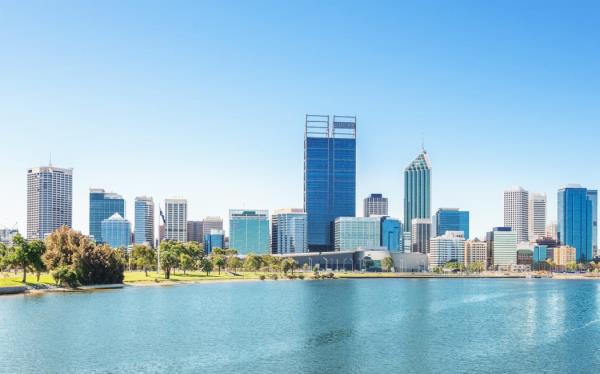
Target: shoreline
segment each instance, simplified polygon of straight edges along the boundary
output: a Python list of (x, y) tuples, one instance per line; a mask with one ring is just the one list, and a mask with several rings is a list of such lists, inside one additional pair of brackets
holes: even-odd
[[(20, 285), (0, 286), (0, 296), (23, 295), (39, 295), (58, 292), (87, 292), (122, 289), (128, 287), (167, 287), (181, 285), (225, 283), (266, 281), (274, 281), (276, 280), (245, 277), (238, 278), (183, 280), (162, 280), (158, 282), (149, 280), (133, 281), (126, 281), (121, 284), (82, 286), (75, 288), (66, 288), (47, 285), (38, 288), (30, 286)], [(325, 280), (338, 280), (413, 279), (423, 280), (432, 279), (493, 279), (504, 280), (508, 279), (523, 280), (562, 280), (566, 281), (589, 280), (600, 280), (600, 275), (558, 273), (550, 274), (448, 274), (418, 273), (338, 273), (335, 278)], [(291, 281), (282, 275), (277, 281)], [(305, 280), (293, 279), (299, 281), (316, 281), (307, 277)]]

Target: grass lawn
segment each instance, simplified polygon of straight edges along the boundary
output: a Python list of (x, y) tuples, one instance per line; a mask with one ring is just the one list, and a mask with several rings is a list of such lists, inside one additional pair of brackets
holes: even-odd
[(27, 275), (27, 283), (22, 283), (22, 272), (18, 272), (16, 276), (14, 272), (2, 272), (0, 275), (0, 287), (19, 286), (27, 285), (34, 286), (38, 286), (53, 285), (55, 284), (54, 280), (50, 274), (46, 273), (41, 274), (39, 282), (37, 280), (35, 274), (29, 273)]
[[(249, 273), (251, 272), (238, 273), (240, 276), (235, 276), (224, 271), (223, 270), (219, 276), (218, 271), (213, 271), (207, 276), (205, 272), (196, 271), (192, 271), (185, 274), (182, 272), (172, 272), (169, 281), (177, 282), (178, 281), (201, 281), (222, 280), (245, 279), (257, 279), (260, 275), (257, 273)], [(146, 278), (144, 271), (132, 271), (130, 272), (126, 271), (124, 282), (128, 283), (143, 282), (154, 282), (156, 279), (156, 271), (149, 271)], [(164, 272), (161, 271), (161, 276), (159, 281), (165, 281), (164, 276)]]

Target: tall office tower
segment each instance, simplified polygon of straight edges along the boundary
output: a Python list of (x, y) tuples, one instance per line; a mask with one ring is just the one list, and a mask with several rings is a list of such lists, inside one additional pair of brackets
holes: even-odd
[(547, 198), (545, 193), (531, 193), (529, 196), (529, 205), (528, 209), (529, 215), (529, 224), (528, 229), (530, 242), (535, 242), (537, 239), (545, 236), (546, 224), (546, 214)]
[(518, 242), (529, 241), (528, 227), (529, 223), (529, 195), (527, 191), (521, 187), (516, 186), (504, 191), (504, 226), (512, 228), (512, 231), (516, 233)]
[(435, 235), (440, 236), (444, 235), (448, 231), (462, 231), (465, 239), (469, 239), (469, 211), (461, 211), (457, 208), (439, 208), (435, 215)]
[(268, 210), (247, 210), (231, 209), (229, 212), (229, 248), (237, 250), (239, 255), (246, 255), (250, 253), (261, 254), (268, 254), (270, 250), (269, 221)]
[(416, 252), (426, 254), (430, 253), (431, 226), (431, 219), (423, 218), (414, 218), (411, 223), (412, 237), (412, 252)]
[(392, 252), (403, 252), (402, 245), (403, 233), (401, 221), (397, 219), (388, 217), (382, 217), (381, 222), (381, 246)]
[(299, 253), (308, 252), (307, 241), (307, 225), (306, 214), (302, 209), (293, 208), (289, 209), (280, 209), (275, 211), (271, 218), (271, 252), (274, 254)]
[(63, 226), (72, 227), (72, 169), (59, 168), (51, 166), (28, 169), (27, 176), (27, 239), (43, 239), (46, 235)]
[(202, 230), (203, 234), (206, 234), (211, 232), (211, 230), (223, 230), (223, 220), (221, 217), (213, 216), (207, 216), (202, 222)]
[(118, 212), (121, 217), (125, 217), (125, 201), (121, 195), (114, 193), (108, 193), (103, 189), (89, 189), (89, 233), (98, 243), (102, 243), (103, 241), (101, 229), (101, 224), (103, 220), (109, 218)]
[(442, 266), (446, 263), (451, 261), (455, 261), (459, 263), (464, 263), (465, 240), (463, 231), (447, 231), (442, 235), (431, 239), (430, 243), (429, 264), (431, 270), (437, 267)]
[(431, 177), (432, 167), (427, 152), (423, 149), (416, 159), (407, 166), (404, 172), (404, 228), (405, 232), (412, 232), (412, 223), (413, 219), (430, 219), (431, 215)]
[(367, 249), (379, 249), (381, 245), (381, 217), (338, 217), (335, 221), (334, 225), (335, 251), (353, 251), (360, 248)]
[(576, 261), (589, 261), (593, 259), (593, 214), (594, 204), (592, 199), (588, 195), (588, 190), (578, 185), (569, 185), (558, 190), (557, 212), (558, 210), (558, 239), (559, 243), (576, 248)]
[(135, 217), (134, 240), (136, 244), (145, 244), (151, 247), (154, 247), (154, 204), (152, 197), (141, 196), (135, 198)]
[(166, 222), (165, 227), (165, 240), (169, 240), (183, 242), (187, 242), (187, 200), (183, 199), (165, 199), (165, 218)]
[(517, 233), (509, 227), (496, 227), (489, 235), (491, 251), (492, 266), (496, 269), (508, 269), (513, 265), (517, 265)]
[(101, 231), (103, 242), (114, 248), (126, 248), (130, 245), (131, 231), (130, 222), (122, 217), (119, 213), (114, 213), (112, 216), (101, 221)]
[(546, 238), (550, 238), (556, 240), (558, 240), (558, 230), (557, 223), (555, 222), (551, 222), (546, 225), (545, 236)]
[(381, 194), (372, 194), (363, 200), (363, 213), (364, 217), (369, 217), (374, 215), (379, 216), (388, 216), (388, 199)]
[(464, 265), (467, 266), (477, 263), (482, 263), (484, 270), (487, 265), (487, 243), (476, 238), (471, 240), (466, 240), (464, 244)]
[(211, 229), (210, 232), (205, 234), (203, 239), (204, 247), (204, 251), (206, 255), (209, 255), (215, 248), (219, 248), (224, 249), (225, 247), (225, 238), (223, 230)]
[(333, 121), (330, 127), (330, 116), (312, 115), (306, 115), (305, 128), (304, 157), (304, 210), (307, 214), (307, 239), (309, 252), (331, 251), (334, 247), (334, 220), (339, 217), (354, 217), (356, 213), (356, 117), (338, 116), (333, 116)]
[(597, 225), (598, 221), (597, 216), (598, 194), (598, 190), (588, 190), (587, 193), (588, 200), (592, 201), (591, 202), (592, 208), (592, 252), (593, 256), (598, 256), (598, 240), (597, 242), (598, 229)]
[(187, 240), (188, 242), (192, 242), (203, 243), (203, 235), (204, 237), (203, 228), (203, 222), (201, 221), (188, 221), (187, 224)]

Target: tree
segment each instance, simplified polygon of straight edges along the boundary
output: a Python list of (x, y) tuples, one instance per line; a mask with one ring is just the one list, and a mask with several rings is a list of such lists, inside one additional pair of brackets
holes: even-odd
[(185, 275), (187, 270), (192, 270), (194, 266), (194, 262), (193, 258), (189, 255), (185, 253), (181, 253), (179, 256), (179, 265)]
[(241, 261), (238, 257), (234, 256), (230, 256), (232, 257), (228, 257), (226, 262), (227, 264), (227, 268), (231, 271), (232, 271), (236, 272), (238, 268), (239, 268), (242, 266), (242, 262)]
[(42, 255), (44, 254), (45, 248), (43, 242), (37, 241), (29, 243), (18, 233), (13, 240), (13, 245), (8, 248), (6, 255), (6, 262), (14, 268), (20, 268), (23, 272), (22, 282), (26, 284), (27, 276), (27, 271), (30, 269), (37, 272), (41, 272), (44, 268), (42, 260)]
[(131, 260), (138, 269), (144, 270), (146, 278), (148, 270), (154, 268), (156, 263), (156, 256), (155, 251), (146, 245), (135, 245), (131, 252)]
[(249, 271), (257, 271), (261, 266), (261, 259), (257, 256), (254, 254), (249, 254), (245, 257), (243, 266), (244, 270)]
[(213, 263), (207, 259), (205, 258), (204, 258), (201, 263), (201, 269), (206, 273), (207, 277), (213, 269)]
[(467, 267), (468, 272), (481, 272), (484, 270), (484, 266), (483, 262), (472, 262), (474, 263), (470, 263)]
[(212, 256), (212, 261), (213, 265), (217, 267), (218, 271), (219, 276), (220, 275), (221, 269), (224, 265), (225, 266), (226, 261), (224, 256), (219, 254)]
[(160, 243), (160, 248), (159, 246), (160, 254), (160, 264), (165, 274), (165, 279), (170, 279), (171, 270), (177, 266), (178, 266), (178, 261), (179, 259), (176, 247), (176, 242), (166, 240)]
[(284, 258), (281, 264), (282, 271), (283, 271), (286, 276), (287, 274), (287, 272), (291, 270), (293, 276), (294, 269), (297, 268), (298, 264), (294, 259), (290, 258), (286, 258), (285, 260)]
[(303, 272), (307, 272), (309, 269), (309, 265), (308, 263), (304, 263), (303, 268)]
[(382, 268), (384, 271), (389, 272), (391, 271), (394, 265), (394, 264), (393, 260), (391, 256), (387, 256), (381, 261)]
[(5, 244), (0, 242), (0, 272), (4, 270), (7, 266), (6, 261), (7, 252), (7, 248), (5, 245)]
[(568, 271), (575, 271), (577, 268), (577, 263), (575, 262), (570, 262), (566, 264), (566, 267)]

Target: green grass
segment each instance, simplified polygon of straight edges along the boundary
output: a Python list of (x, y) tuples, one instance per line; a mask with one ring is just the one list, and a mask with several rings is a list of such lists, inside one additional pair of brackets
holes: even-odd
[(27, 273), (27, 283), (21, 283), (22, 277), (22, 272), (18, 272), (16, 276), (14, 272), (0, 272), (0, 287), (21, 286), (25, 285), (32, 286), (40, 286), (55, 285), (54, 279), (53, 279), (50, 274), (45, 273), (40, 276), (39, 283), (35, 275), (36, 274)]
[[(182, 272), (172, 272), (169, 281), (173, 282), (188, 281), (207, 281), (224, 280), (257, 279), (260, 274), (247, 272), (241, 273), (238, 277), (222, 271), (219, 276), (218, 271), (213, 271), (207, 276), (205, 272), (196, 271), (192, 271), (185, 274)], [(143, 282), (156, 282), (156, 271), (149, 271), (146, 278), (144, 271), (132, 271), (130, 272), (125, 272), (125, 277), (124, 282), (128, 283)], [(164, 277), (164, 272), (161, 272), (159, 282), (166, 281)]]

